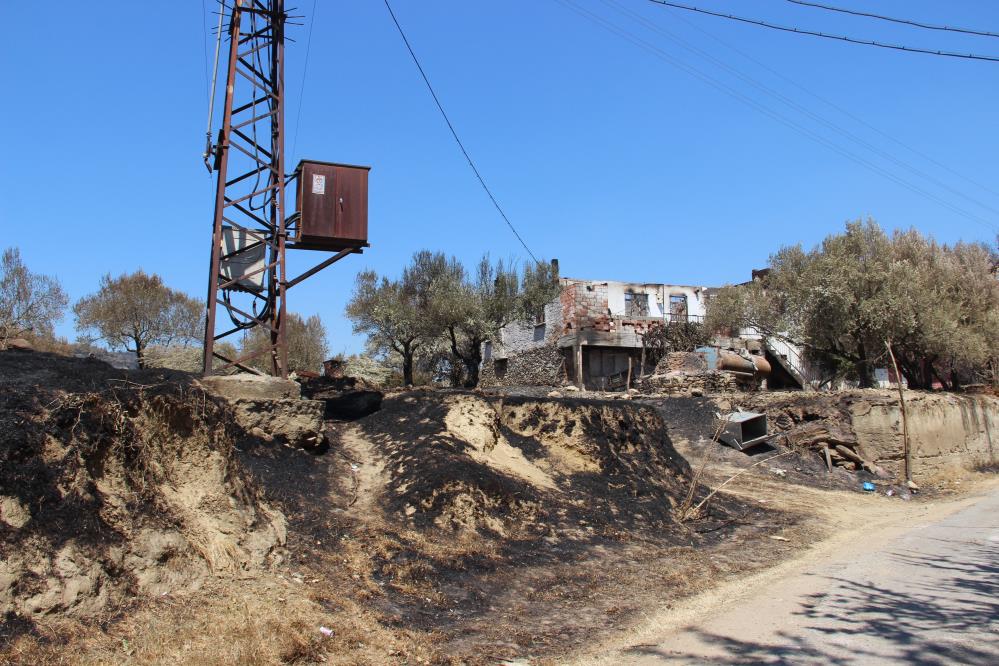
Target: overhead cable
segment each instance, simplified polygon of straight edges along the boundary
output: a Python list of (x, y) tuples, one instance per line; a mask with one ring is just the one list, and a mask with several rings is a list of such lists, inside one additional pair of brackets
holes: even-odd
[(785, 32), (818, 37), (850, 43), (908, 52), (964, 59), (994, 62), (999, 62), (999, 56), (984, 55), (918, 48), (861, 39), (780, 25), (757, 19), (749, 18), (712, 11), (688, 5), (662, 0), (648, 0), (656, 4), (731, 20)]
[(208, 117), (206, 133), (206, 146), (203, 156), (203, 160), (210, 173), (214, 169), (208, 160), (212, 152), (212, 126), (214, 102), (215, 98), (219, 59), (222, 37), (222, 26), (225, 13), (222, 8), (225, 5), (220, 0), (219, 19), (217, 30), (217, 37), (215, 51), (213, 70), (209, 95), (209, 102)]
[(512, 223), (498, 202), (486, 183), (458, 135), (452, 123), (444, 109), (428, 77), (407, 38), (404, 31), (394, 13), (388, 0), (383, 1), (407, 49), (418, 69), (437, 107), (470, 167), (494, 206), (502, 218), (535, 263), (540, 263)]
[(786, 0), (794, 4), (857, 16), (870, 18), (932, 30), (956, 32), (966, 34), (990, 37), (999, 37), (999, 33), (986, 32), (973, 29), (924, 23), (907, 19), (903, 19), (843, 8), (802, 0)]
[(955, 213), (985, 226), (994, 231), (999, 230), (995, 224), (948, 201), (900, 177), (870, 161), (840, 146), (797, 122), (757, 101), (694, 67), (676, 58), (657, 46), (643, 39), (591, 12), (575, 5), (569, 0), (555, 0), (574, 12), (596, 23), (605, 29), (628, 41), (735, 99), (863, 167), (913, 192), (922, 196)]
[(844, 107), (813, 91), (765, 63), (739, 47), (709, 31), (676, 13), (675, 17), (697, 31), (760, 67), (799, 90), (839, 112), (872, 131), (907, 150), (915, 155), (965, 181), (995, 196), (999, 196), (999, 191), (954, 169), (906, 143), (885, 131), (873, 125), (862, 117)]
[(208, 29), (206, 21), (207, 9), (205, 4), (205, 0), (202, 0), (202, 22), (203, 33), (202, 43), (204, 55), (204, 74), (206, 89), (206, 96), (209, 95), (210, 85), (208, 71), (209, 66), (208, 64), (209, 60), (207, 43), (208, 35)]
[(310, 52), (313, 29), (316, 21), (317, 9), (317, 0), (313, 0), (313, 5), (310, 19), (302, 78), (299, 97), (298, 108), (296, 113), (295, 128), (293, 133), (292, 150), (289, 154), (294, 159), (297, 142), (298, 131), (303, 103)]
[(615, 0), (601, 0), (606, 4), (621, 13), (641, 23), (650, 30), (664, 36), (685, 49), (729, 72), (746, 83), (794, 110), (825, 126), (834, 132), (869, 150), (879, 156), (951, 193), (983, 208), (999, 217), (999, 209), (968, 195), (933, 176), (884, 150), (845, 128), (802, 105), (773, 88), (719, 59), (709, 52), (697, 47), (639, 14), (625, 7)]

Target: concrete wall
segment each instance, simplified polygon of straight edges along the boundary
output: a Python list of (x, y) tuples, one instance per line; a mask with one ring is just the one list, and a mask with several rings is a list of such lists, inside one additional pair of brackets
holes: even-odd
[(687, 315), (700, 318), (704, 316), (707, 290), (703, 287), (679, 285), (628, 283), (620, 282), (592, 282), (567, 280), (567, 288), (573, 288), (576, 292), (575, 302), (580, 305), (573, 314), (577, 317), (581, 327), (585, 326), (585, 322), (602, 316), (627, 317), (626, 294), (633, 294), (632, 298), (641, 299), (649, 317), (661, 317), (670, 313), (670, 296), (685, 296), (687, 303)]
[[(905, 391), (914, 479), (918, 480), (946, 474), (950, 468), (966, 468), (974, 464), (999, 462), (999, 398), (981, 395), (962, 395)], [(893, 470), (901, 469), (902, 458), (902, 427), (896, 391), (885, 391), (876, 399), (855, 402), (850, 407), (853, 429), (865, 454)]]
[(544, 322), (541, 326), (532, 321), (515, 322), (503, 328), (500, 333), (499, 340), (494, 342), (492, 352), (493, 358), (500, 359), (504, 358), (549, 344), (560, 336), (563, 327), (562, 310), (560, 302), (556, 300), (546, 305), (544, 309)]

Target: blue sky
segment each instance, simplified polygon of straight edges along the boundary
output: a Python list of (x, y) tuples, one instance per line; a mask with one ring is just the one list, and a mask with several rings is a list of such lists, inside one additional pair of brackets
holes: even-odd
[[(394, 0), (393, 7), (474, 160), (510, 217), (538, 256), (559, 258), (564, 276), (713, 285), (742, 281), (782, 244), (814, 244), (852, 218), (872, 216), (887, 228), (914, 227), (943, 241), (994, 240), (999, 222), (999, 64), (895, 52), (792, 35), (662, 8), (645, 0), (520, 0), (482, 2)], [(6, 84), (0, 166), (0, 213), (6, 246), (18, 246), (31, 270), (57, 275), (74, 300), (96, 289), (101, 274), (144, 270), (161, 274), (171, 286), (201, 297), (206, 287), (213, 187), (200, 159), (207, 108), (205, 49), (214, 1), (100, 2), (87, 6), (56, 0), (41, 14), (36, 3), (4, 3), (7, 34), (0, 44), (0, 72)], [(505, 259), (527, 257), (488, 201), (446, 129), (381, 2), (318, 1), (293, 164), (301, 157), (370, 165), (370, 248), (297, 287), (290, 295), (291, 310), (325, 319), (333, 352), (361, 349), (342, 313), (356, 272), (364, 267), (395, 276), (416, 249), (442, 250), (472, 264), (484, 251)], [(999, 55), (999, 39), (921, 30), (799, 7), (780, 0), (697, 0), (697, 6), (803, 27), (936, 49)], [(835, 4), (931, 22), (999, 32), (999, 3), (991, 0), (840, 0)], [(287, 136), (295, 136), (308, 26), (291, 28), (288, 50)], [(315, 258), (291, 254), (292, 274)], [(57, 329), (74, 338), (71, 315)], [(675, 37), (725, 65), (681, 47)], [(644, 48), (603, 27), (605, 20)], [(300, 0), (300, 13), (311, 14), (312, 2)]]

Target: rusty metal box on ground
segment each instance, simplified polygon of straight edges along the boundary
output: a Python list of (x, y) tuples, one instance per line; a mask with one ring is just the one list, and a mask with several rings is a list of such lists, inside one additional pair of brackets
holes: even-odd
[(371, 167), (302, 160), (297, 169), (296, 212), (298, 216), (297, 231), (293, 239), (296, 245), (308, 249), (341, 250), (346, 248), (367, 246), (368, 174)]

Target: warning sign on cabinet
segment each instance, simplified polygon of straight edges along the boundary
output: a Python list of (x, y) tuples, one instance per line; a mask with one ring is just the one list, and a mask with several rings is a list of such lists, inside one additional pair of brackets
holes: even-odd
[(312, 174), (312, 193), (321, 195), (325, 194), (325, 190), (326, 176), (321, 174)]

